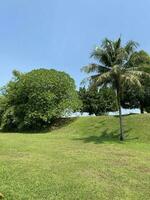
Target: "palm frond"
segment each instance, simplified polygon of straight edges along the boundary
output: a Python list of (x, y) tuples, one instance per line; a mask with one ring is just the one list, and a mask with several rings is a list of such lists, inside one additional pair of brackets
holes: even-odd
[(81, 68), (81, 71), (87, 73), (98, 72), (99, 66), (100, 65), (96, 64), (92, 63), (93, 64), (90, 64)]
[(96, 78), (96, 83), (98, 86), (112, 82), (111, 81), (111, 72), (110, 71), (108, 72), (104, 72), (106, 73), (102, 74)]
[(124, 48), (128, 54), (128, 55), (133, 53), (135, 50), (139, 45), (138, 43), (132, 40), (128, 41)]
[(121, 46), (121, 37), (120, 37), (114, 42), (114, 46), (115, 50), (119, 49)]
[(103, 49), (107, 49), (110, 44), (111, 46), (112, 41), (107, 38), (105, 38), (102, 42), (101, 46)]
[(95, 59), (102, 64), (106, 66), (111, 66), (111, 61), (110, 56), (108, 52), (109, 51), (106, 51), (102, 49), (101, 49), (98, 47), (96, 47), (93, 51), (91, 55), (91, 57)]
[(136, 70), (140, 68), (135, 69), (137, 68), (132, 69), (134, 70), (127, 70), (127, 72), (131, 74), (140, 78), (141, 77), (145, 77), (150, 78), (150, 74), (146, 72), (142, 71), (138, 70), (140, 71)]
[(114, 77), (120, 76), (121, 73), (124, 73), (124, 71), (122, 67), (123, 66), (118, 65), (114, 65), (112, 68), (111, 73), (113, 77), (116, 76)]
[(136, 76), (132, 74), (125, 74), (121, 76), (122, 87), (124, 87), (124, 85), (133, 86), (137, 86), (135, 87), (141, 88), (142, 86), (141, 82), (140, 81), (139, 77)]
[(140, 65), (138, 68), (139, 71), (144, 71), (142, 72), (149, 73), (150, 75), (150, 65), (142, 64), (144, 65)]
[(81, 71), (87, 73), (94, 73), (92, 72), (99, 73), (103, 73), (108, 71), (112, 69), (110, 68), (109, 67), (97, 64), (92, 63), (88, 65), (81, 68)]

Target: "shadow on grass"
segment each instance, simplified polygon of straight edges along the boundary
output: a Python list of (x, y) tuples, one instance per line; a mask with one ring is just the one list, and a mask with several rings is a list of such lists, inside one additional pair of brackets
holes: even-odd
[(68, 118), (62, 118), (54, 120), (48, 130), (49, 131), (56, 130), (67, 126), (74, 122), (79, 118), (77, 117), (72, 117)]
[[(73, 140), (79, 140), (85, 142), (83, 143), (88, 143), (93, 142), (91, 143), (98, 144), (108, 142), (112, 143), (110, 142), (122, 143), (119, 139), (119, 130), (117, 129), (118, 130), (111, 131), (107, 129), (104, 130), (100, 133), (102, 134), (98, 136), (96, 135), (92, 135), (87, 137), (77, 138)], [(125, 141), (133, 140), (137, 140), (138, 138), (139, 137), (135, 137), (129, 138), (129, 134), (128, 133), (133, 129), (129, 129), (124, 131), (125, 137)]]
[[(139, 113), (130, 113), (128, 114), (122, 114), (122, 116), (123, 118), (128, 116), (139, 115)], [(115, 118), (119, 118), (119, 113), (118, 115), (114, 115)]]
[(42, 134), (50, 132), (64, 127), (67, 126), (77, 120), (77, 117), (73, 117), (71, 118), (60, 118), (53, 121), (48, 127), (41, 129), (35, 130), (37, 129), (32, 129), (32, 128), (28, 130), (18, 130), (20, 131), (14, 130), (0, 130), (0, 133), (6, 134), (9, 133), (13, 133), (11, 134), (15, 133), (28, 134)]

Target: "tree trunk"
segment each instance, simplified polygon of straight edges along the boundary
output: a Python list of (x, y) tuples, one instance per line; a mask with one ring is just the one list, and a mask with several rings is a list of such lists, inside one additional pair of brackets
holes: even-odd
[(144, 109), (142, 104), (140, 104), (140, 110), (141, 114), (144, 114)]
[(121, 105), (120, 94), (117, 90), (117, 100), (119, 113), (119, 117), (120, 131), (120, 137), (119, 135), (120, 141), (122, 141), (124, 140), (123, 128), (122, 121), (122, 116)]

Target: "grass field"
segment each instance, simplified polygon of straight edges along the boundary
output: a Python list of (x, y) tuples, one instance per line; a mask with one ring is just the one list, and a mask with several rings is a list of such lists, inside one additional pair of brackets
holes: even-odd
[(118, 118), (105, 116), (99, 117), (86, 117), (74, 119), (69, 123), (58, 129), (45, 134), (1, 133), (0, 136), (0, 192), (4, 195), (6, 200), (108, 200), (150, 200), (150, 115), (146, 114), (144, 115), (132, 115), (124, 117), (124, 127), (126, 135), (126, 142), (122, 143), (118, 142)]

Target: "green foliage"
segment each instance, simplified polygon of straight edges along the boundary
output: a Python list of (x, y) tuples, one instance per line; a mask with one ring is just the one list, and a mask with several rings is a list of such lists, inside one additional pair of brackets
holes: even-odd
[[(145, 109), (150, 106), (150, 77), (141, 76), (140, 79), (140, 81), (142, 85), (141, 89), (138, 88), (134, 86), (125, 86), (122, 98), (122, 106), (125, 108), (141, 108), (141, 114), (144, 110)], [(139, 70), (143, 71), (147, 73), (150, 73), (150, 56), (144, 51), (140, 51), (134, 53), (131, 59), (133, 62), (132, 61), (132, 66), (134, 66), (134, 65), (139, 68)]]
[(14, 73), (15, 77), (8, 84), (3, 90), (3, 94), (1, 100), (1, 125), (3, 129), (11, 129), (9, 130), (15, 129), (19, 130), (30, 129), (40, 129), (48, 126), (53, 120), (62, 116), (70, 112), (78, 109), (79, 103), (77, 93), (75, 90), (75, 86), (74, 81), (68, 74), (54, 70), (38, 69), (40, 70), (34, 70), (26, 74)]
[(79, 89), (79, 96), (81, 100), (83, 105), (82, 108), (81, 112), (88, 112), (91, 116), (91, 114), (100, 115), (108, 113), (106, 112), (116, 111), (117, 109), (116, 100), (116, 96), (114, 91), (110, 88), (102, 88), (98, 90), (99, 89), (94, 88), (90, 88), (86, 89), (85, 87)]
[(149, 113), (150, 113), (150, 106), (146, 106), (148, 107), (145, 107), (146, 112)]
[(141, 111), (142, 114), (146, 108), (150, 106), (150, 79), (146, 78), (142, 78), (144, 79), (141, 79), (142, 87), (141, 89), (134, 87), (125, 87), (124, 92), (122, 98), (122, 106), (125, 108), (139, 108)]
[(148, 53), (143, 50), (141, 50), (139, 51), (137, 53), (137, 51), (133, 53), (131, 57), (130, 58), (129, 62), (130, 66), (135, 67), (142, 67), (146, 65), (146, 66), (149, 65), (150, 65), (150, 57)]

